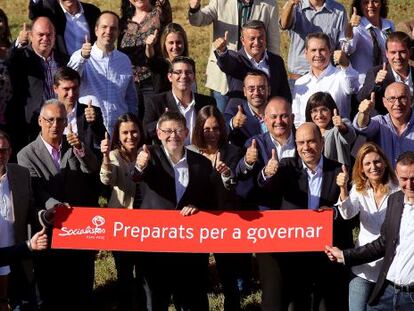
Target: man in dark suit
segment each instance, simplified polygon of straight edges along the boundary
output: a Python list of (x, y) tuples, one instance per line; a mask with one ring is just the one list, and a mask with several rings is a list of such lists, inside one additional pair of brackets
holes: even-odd
[(396, 173), (399, 183), (401, 191), (391, 194), (388, 200), (388, 205), (384, 222), (381, 228), (381, 234), (379, 238), (372, 242), (357, 248), (341, 250), (336, 247), (326, 246), (326, 253), (331, 260), (343, 263), (348, 266), (360, 265), (384, 257), (382, 267), (377, 281), (368, 302), (368, 310), (414, 310), (414, 302), (412, 298), (414, 290), (414, 278), (413, 274), (414, 258), (412, 224), (413, 218), (414, 190), (414, 152), (408, 151), (401, 154), (397, 160)]
[[(35, 203), (35, 207), (39, 210), (39, 219), (44, 226), (52, 226), (55, 212), (57, 207), (68, 208), (72, 206), (97, 206), (96, 196), (90, 189), (89, 176), (98, 171), (99, 166), (95, 156), (91, 150), (79, 140), (78, 136), (71, 132), (70, 125), (65, 140), (63, 135), (67, 122), (67, 113), (64, 105), (56, 100), (49, 100), (43, 105), (38, 119), (41, 131), (37, 139), (21, 150), (17, 156), (19, 164), (29, 169), (31, 177)], [(88, 251), (64, 250), (49, 250), (35, 257), (35, 272), (40, 298), (42, 302), (41, 310), (92, 310), (91, 299), (93, 289), (94, 271), (94, 252)], [(55, 283), (60, 280), (58, 285)]]
[(269, 95), (269, 83), (267, 75), (263, 72), (258, 70), (247, 73), (243, 83), (243, 91), (246, 99), (236, 98), (231, 98), (225, 110), (224, 115), (226, 123), (229, 129), (229, 139), (231, 143), (240, 147), (243, 147), (247, 139), (253, 136), (267, 132), (267, 128), (264, 121), (264, 114)]
[[(136, 165), (136, 176), (141, 181), (143, 196), (142, 208), (153, 209), (179, 210), (183, 216), (189, 216), (200, 210), (212, 209), (215, 205), (211, 198), (215, 197), (210, 179), (212, 172), (211, 162), (205, 157), (201, 155), (184, 148), (184, 141), (189, 132), (186, 126), (186, 120), (181, 113), (173, 111), (167, 111), (159, 119), (157, 127), (157, 135), (162, 144), (148, 147), (144, 145), (142, 150), (138, 155)], [(143, 255), (143, 273), (148, 284), (152, 310), (167, 310), (172, 293), (175, 302), (181, 306), (181, 310), (208, 311), (207, 287), (208, 254), (166, 253), (149, 253)]]
[(81, 2), (77, 0), (30, 0), (29, 7), (29, 18), (33, 20), (40, 16), (45, 16), (49, 18), (55, 26), (56, 32), (56, 47), (57, 51), (70, 57), (73, 52), (81, 48), (83, 43), (85, 43), (85, 36), (90, 44), (93, 44), (96, 40), (96, 36), (94, 32), (96, 21), (100, 14), (100, 9), (93, 4)]
[[(348, 310), (348, 284), (347, 280), (348, 272), (344, 267), (332, 265), (323, 253), (312, 252), (308, 253), (290, 253), (268, 254), (259, 261), (261, 278), (265, 278), (262, 284), (263, 297), (262, 310), (270, 310), (287, 309), (288, 306), (302, 310), (312, 309), (312, 304), (316, 306), (316, 310)], [(304, 123), (296, 130), (296, 144), (299, 157), (282, 159), (279, 163), (274, 153), (258, 176), (258, 184), (272, 193), (279, 193), (282, 198), (280, 209), (308, 209), (317, 210), (321, 208), (333, 208), (339, 197), (339, 188), (335, 183), (336, 177), (341, 170), (341, 165), (322, 156), (324, 142), (318, 127), (313, 123)], [(352, 231), (350, 227), (350, 223), (342, 219), (340, 215), (335, 215), (333, 230), (333, 240), (342, 245), (352, 245)]]
[(281, 97), (276, 97), (270, 99), (266, 107), (264, 119), (268, 132), (254, 136), (247, 140), (245, 144), (246, 152), (245, 156), (239, 162), (236, 169), (236, 176), (239, 181), (236, 190), (238, 195), (243, 198), (242, 204), (244, 209), (260, 209), (265, 210), (270, 208), (275, 205), (274, 194), (267, 195), (257, 185), (257, 175), (263, 168), (271, 157), (273, 148), (276, 152), (276, 157), (280, 160), (286, 157), (294, 157), (296, 147), (294, 141), (293, 126), (294, 116), (292, 113), (290, 103), (285, 99)]
[(16, 153), (27, 144), (36, 138), (39, 128), (37, 120), (42, 103), (46, 100), (54, 98), (53, 83), (53, 76), (57, 69), (67, 63), (68, 58), (61, 54), (52, 50), (55, 43), (55, 30), (53, 25), (47, 17), (38, 17), (33, 23), (29, 38), (31, 43), (26, 46), (19, 45), (12, 49), (10, 59), (10, 76), (14, 90), (12, 99), (6, 110), (6, 115), (10, 125), (10, 133), (14, 151)]
[(227, 75), (229, 90), (227, 94), (230, 97), (238, 97), (243, 98), (243, 82), (244, 78), (248, 72), (256, 69), (264, 71), (270, 79), (270, 96), (278, 96), (285, 97), (290, 103), (292, 98), (287, 78), (287, 75), (283, 60), (279, 55), (267, 51), (267, 42), (265, 26), (262, 21), (252, 20), (245, 23), (242, 28), (241, 39), (243, 47), (238, 52), (227, 50), (227, 36), (225, 33), (223, 38), (219, 38), (214, 42), (217, 64), (222, 71)]
[[(33, 231), (38, 227), (37, 216), (32, 204), (32, 195), (30, 179), (30, 173), (26, 168), (13, 163), (8, 163), (12, 152), (10, 141), (8, 135), (0, 130), (0, 193), (2, 200), (0, 207), (0, 244), (2, 247), (17, 244), (25, 241), (29, 239), (28, 227), (30, 224)], [(33, 267), (31, 260), (13, 262), (9, 268), (0, 268), (0, 299), (8, 294), (10, 301), (10, 305), (14, 308), (18, 307), (27, 309), (30, 302), (33, 309), (34, 307)], [(27, 304), (23, 307), (23, 301)], [(4, 293), (5, 288), (9, 289)]]
[(187, 57), (179, 56), (172, 61), (169, 69), (168, 78), (172, 86), (172, 90), (170, 91), (147, 97), (145, 100), (145, 109), (143, 122), (146, 127), (150, 139), (156, 139), (156, 125), (159, 118), (165, 111), (176, 111), (182, 113), (185, 117), (186, 121), (186, 125), (189, 131), (189, 134), (186, 140), (186, 145), (190, 144), (193, 127), (194, 129), (196, 115), (201, 108), (208, 105), (216, 106), (216, 102), (214, 98), (193, 92), (192, 87), (195, 80), (195, 63), (191, 58)]
[(396, 31), (388, 36), (386, 43), (386, 56), (388, 60), (388, 64), (385, 64), (371, 68), (367, 73), (364, 83), (357, 95), (358, 103), (371, 98), (371, 93), (375, 91), (375, 108), (378, 113), (383, 115), (387, 113), (387, 109), (383, 106), (383, 98), (387, 86), (394, 82), (402, 82), (408, 85), (411, 91), (411, 95), (413, 96), (414, 82), (414, 67), (409, 65), (411, 41), (410, 37), (405, 33)]

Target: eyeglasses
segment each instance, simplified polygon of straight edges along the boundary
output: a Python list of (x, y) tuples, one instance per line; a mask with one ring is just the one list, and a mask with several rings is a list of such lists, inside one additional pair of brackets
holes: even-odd
[(390, 97), (386, 97), (386, 100), (391, 103), (394, 104), (397, 100), (401, 103), (403, 104), (407, 104), (408, 102), (409, 101), (407, 96), (403, 95), (404, 96), (394, 97), (395, 96)]
[(174, 133), (177, 135), (178, 135), (182, 134), (185, 130), (185, 128), (173, 129), (163, 129), (159, 128), (159, 129), (161, 132), (170, 136), (171, 135)]
[(67, 123), (67, 119), (65, 118), (46, 118), (42, 116), (40, 117), (50, 126), (51, 126), (56, 122), (57, 125), (63, 125)]
[(267, 86), (250, 86), (246, 87), (246, 88), (249, 94), (250, 93), (254, 93), (254, 91), (256, 91), (261, 94), (264, 94), (265, 93), (267, 88), (265, 87)]
[(323, 107), (314, 108), (310, 110), (310, 113), (313, 114), (326, 113), (330, 111), (330, 109), (326, 107), (322, 106)]
[(185, 70), (187, 71), (178, 70), (174, 70), (173, 72), (172, 70), (172, 74), (180, 76), (182, 75), (189, 76), (193, 76), (194, 74), (194, 72), (193, 71)]

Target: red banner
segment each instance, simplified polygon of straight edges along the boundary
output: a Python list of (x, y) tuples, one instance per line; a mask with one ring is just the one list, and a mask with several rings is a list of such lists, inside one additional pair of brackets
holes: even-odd
[(319, 251), (323, 251), (326, 245), (332, 245), (332, 229), (333, 215), (332, 210), (317, 211), (307, 210), (275, 211), (245, 211), (231, 212), (225, 211), (199, 212), (191, 216), (181, 216), (178, 211), (158, 210), (133, 210), (110, 208), (79, 208), (75, 207), (71, 210), (58, 210), (56, 214), (52, 243), (53, 248), (162, 252), (233, 253)]

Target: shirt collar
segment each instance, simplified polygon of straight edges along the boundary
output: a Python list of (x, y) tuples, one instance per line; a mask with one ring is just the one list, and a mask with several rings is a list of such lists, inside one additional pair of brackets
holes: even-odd
[(271, 139), (275, 146), (279, 147), (290, 146), (294, 146), (294, 142), (292, 130), (288, 138), (288, 139), (285, 144), (281, 145), (277, 140), (273, 138), (273, 136), (269, 133)]
[[(328, 11), (332, 11), (334, 10), (333, 3), (332, 4), (331, 0), (326, 0), (321, 8), (320, 12), (321, 11), (324, 9), (327, 9)], [(313, 9), (310, 4), (310, 1), (308, 0), (303, 0), (302, 3), (302, 10), (309, 9)]]
[(184, 107), (184, 106), (181, 102), (176, 96), (172, 90), (171, 92), (172, 94), (178, 107), (184, 109), (182, 110), (186, 110), (192, 108), (195, 104), (195, 97), (193, 91), (192, 94), (192, 101), (186, 106), (188, 107)]
[(319, 162), (316, 168), (316, 171), (314, 172), (307, 166), (303, 160), (301, 160), (302, 162), (302, 164), (305, 170), (308, 174), (312, 174), (313, 175), (318, 174), (318, 175), (322, 173), (323, 171), (323, 157), (322, 154)]
[(39, 54), (32, 48), (33, 52), (45, 62), (48, 62), (54, 60), (54, 55), (53, 48), (50, 54), (47, 58), (44, 57)]
[[(49, 153), (50, 154), (52, 154), (52, 150), (55, 149), (54, 147), (45, 141), (41, 135), (40, 136)], [(58, 150), (60, 153), (62, 146), (62, 142), (59, 146)]]
[(259, 62), (256, 62), (250, 54), (244, 49), (245, 52), (250, 62), (255, 62), (256, 64), (260, 64), (261, 62), (266, 61), (267, 63), (268, 59), (268, 55), (267, 50), (265, 50), (262, 58)]
[(106, 57), (110, 57), (115, 50), (115, 49), (109, 52), (105, 52), (100, 49), (95, 42), (93, 46), (92, 47), (91, 54), (92, 54), (97, 58), (98, 58), (102, 59)]
[[(361, 26), (368, 30), (371, 28), (379, 28), (373, 25), (365, 16), (361, 17), (361, 23), (360, 21)], [(390, 22), (386, 19), (381, 18), (381, 26), (382, 26), (380, 30), (383, 32), (390, 29), (392, 30), (393, 26)]]
[(312, 69), (311, 67), (309, 73), (312, 79), (313, 78), (314, 78), (318, 80), (324, 77), (329, 75), (330, 74), (335, 71), (336, 68), (330, 63), (329, 63), (327, 67), (322, 72), (319, 76), (320, 77), (316, 77), (313, 73)]
[(182, 163), (187, 162), (187, 150), (184, 146), (184, 150), (183, 156), (178, 162), (174, 164), (174, 163), (171, 158), (171, 157), (165, 147), (162, 145), (163, 150), (166, 155), (167, 158), (169, 162), (173, 168)]
[(57, 0), (65, 15), (68, 15), (72, 17), (79, 17), (79, 16), (84, 14), (84, 11), (82, 6), (80, 2), (78, 1), (77, 0), (80, 10), (78, 12), (73, 15), (66, 10), (59, 0)]

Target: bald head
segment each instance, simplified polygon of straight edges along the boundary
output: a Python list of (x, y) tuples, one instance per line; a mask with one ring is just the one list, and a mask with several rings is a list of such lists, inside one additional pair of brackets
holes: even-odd
[(277, 140), (280, 144), (284, 144), (288, 139), (291, 134), (294, 117), (292, 113), (291, 105), (285, 98), (281, 97), (272, 97), (269, 101), (265, 109), (265, 116), (264, 120), (266, 125), (269, 132), (275, 140)]
[(390, 116), (393, 123), (396, 124), (396, 122), (401, 123), (406, 123), (409, 121), (411, 113), (412, 101), (409, 87), (405, 84), (400, 82), (394, 82), (387, 86), (383, 99), (383, 103), (387, 110)]
[(38, 54), (45, 58), (49, 57), (51, 53), (55, 43), (55, 29), (52, 23), (49, 18), (41, 16), (33, 21), (32, 29), (30, 34), (30, 38), (33, 50)]
[(324, 141), (321, 133), (317, 125), (311, 122), (306, 122), (299, 126), (296, 132), (296, 142), (298, 154), (305, 164), (308, 167), (312, 170), (315, 170), (321, 158), (324, 144)]

